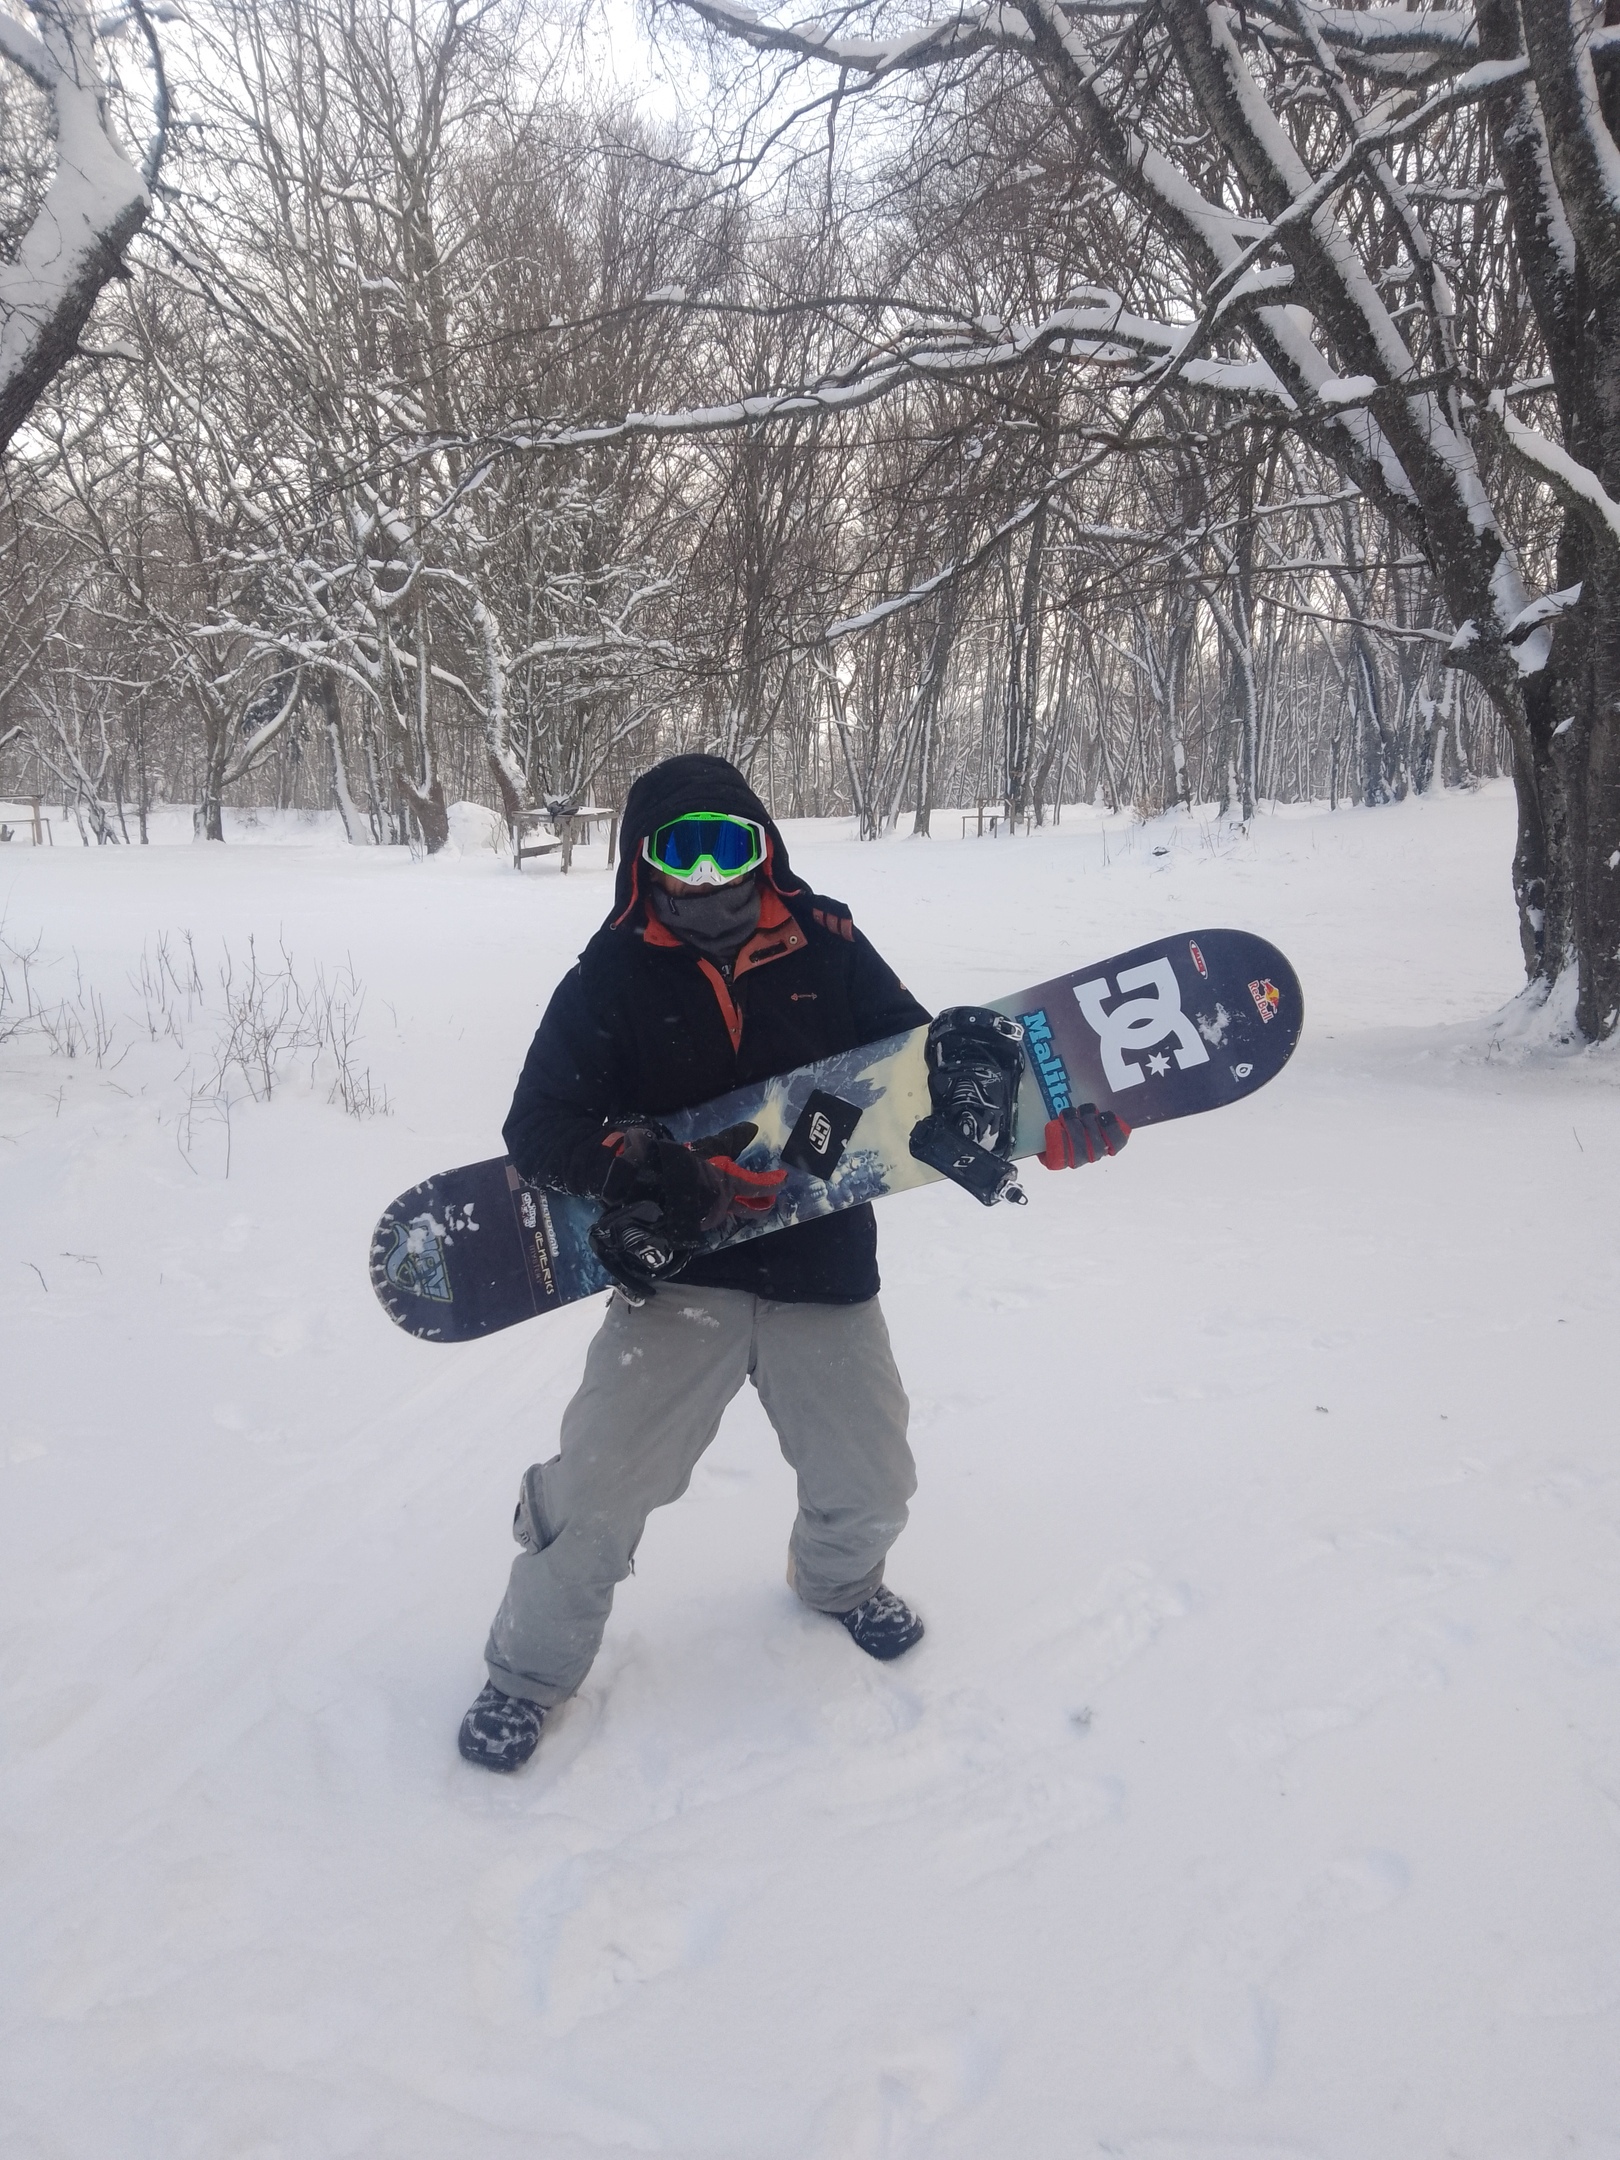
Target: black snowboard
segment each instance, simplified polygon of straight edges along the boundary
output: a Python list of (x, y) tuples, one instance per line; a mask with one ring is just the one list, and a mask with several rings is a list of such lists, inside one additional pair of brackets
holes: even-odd
[[(1248, 933), (1215, 928), (1152, 943), (990, 1003), (1023, 1023), (1026, 1070), (1019, 1097), (1015, 1154), (1037, 1153), (1048, 1118), (1072, 1103), (1113, 1107), (1134, 1128), (1208, 1111), (1252, 1093), (1280, 1072), (1297, 1043), (1303, 1019), (1301, 985), (1278, 949)], [(439, 1174), (404, 1193), (386, 1210), (372, 1237), (372, 1284), (393, 1321), (426, 1341), (453, 1342), (479, 1337), (609, 1288), (609, 1281), (587, 1240), (600, 1203), (526, 1185), (506, 1158), (493, 1158)], [(806, 1219), (937, 1181), (939, 1174), (910, 1155), (910, 1129), (930, 1111), (921, 1027), (734, 1091), (716, 1101), (663, 1119), (677, 1139), (692, 1139), (745, 1120), (758, 1130), (741, 1158), (750, 1168), (786, 1167), (788, 1175), (772, 1213), (732, 1234), (762, 1236)]]

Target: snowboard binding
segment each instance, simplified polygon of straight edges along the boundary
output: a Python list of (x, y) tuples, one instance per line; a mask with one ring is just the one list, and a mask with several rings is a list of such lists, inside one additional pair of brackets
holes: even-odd
[(1019, 1022), (988, 1008), (964, 1006), (944, 1009), (929, 1027), (925, 1049), (932, 1114), (917, 1123), (910, 1136), (910, 1153), (962, 1187), (987, 1207), (1005, 1199), (1021, 1206), (1027, 1200), (1010, 1159), (1014, 1142), (1018, 1093), (1023, 1071), (1023, 1028)]
[(633, 1306), (643, 1304), (659, 1282), (674, 1272), (690, 1255), (690, 1249), (679, 1246), (669, 1235), (663, 1211), (654, 1200), (638, 1200), (605, 1210), (589, 1231), (589, 1245), (605, 1271)]

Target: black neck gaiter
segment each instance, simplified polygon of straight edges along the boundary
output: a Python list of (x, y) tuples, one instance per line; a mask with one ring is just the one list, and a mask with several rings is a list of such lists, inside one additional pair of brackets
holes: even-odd
[(688, 888), (677, 892), (657, 883), (650, 890), (649, 903), (655, 918), (684, 942), (711, 959), (729, 964), (757, 926), (762, 902), (756, 878), (751, 876), (723, 886)]

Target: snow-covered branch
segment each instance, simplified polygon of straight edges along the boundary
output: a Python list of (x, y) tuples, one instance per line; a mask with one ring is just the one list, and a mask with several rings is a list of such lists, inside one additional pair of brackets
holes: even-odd
[[(161, 164), (167, 132), (167, 96), (158, 74), (157, 124), (141, 170), (132, 162), (116, 139), (97, 62), (97, 26), (86, 0), (30, 0), (38, 34), (0, 12), (0, 57), (20, 69), (48, 99), (52, 117), (55, 170), (14, 261), (0, 265), (0, 453), (5, 450), (55, 375), (72, 359), (96, 299), (107, 282), (122, 271), (122, 253), (149, 213), (151, 183)], [(149, 19), (137, 8), (155, 54)]]
[(845, 37), (814, 23), (799, 28), (774, 24), (734, 0), (679, 0), (679, 4), (727, 35), (760, 51), (819, 61), (849, 73), (877, 77), (923, 69), (944, 61), (965, 58), (993, 46), (1032, 46), (1030, 27), (1017, 8), (994, 4), (956, 9), (914, 30), (884, 40)]
[[(1614, 550), (1616, 563), (1620, 568), (1620, 504), (1603, 486), (1599, 477), (1549, 438), (1517, 417), (1500, 391), (1490, 396), (1489, 413), (1506, 445), (1521, 464), (1578, 514), (1601, 544)], [(1523, 611), (1514, 621), (1517, 628), (1525, 619)]]

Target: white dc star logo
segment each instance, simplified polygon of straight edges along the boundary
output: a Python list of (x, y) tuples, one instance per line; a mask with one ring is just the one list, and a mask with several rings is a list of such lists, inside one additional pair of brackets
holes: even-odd
[[(1180, 988), (1170, 959), (1164, 957), (1119, 972), (1116, 991), (1103, 976), (1075, 986), (1073, 993), (1085, 1017), (1097, 1035), (1104, 1074), (1111, 1088), (1117, 1093), (1169, 1072), (1171, 1059), (1154, 1046), (1173, 1038), (1176, 1065), (1183, 1071), (1208, 1062), (1208, 1052), (1182, 1008)], [(1145, 1058), (1142, 1066), (1129, 1061), (1128, 1051)]]

